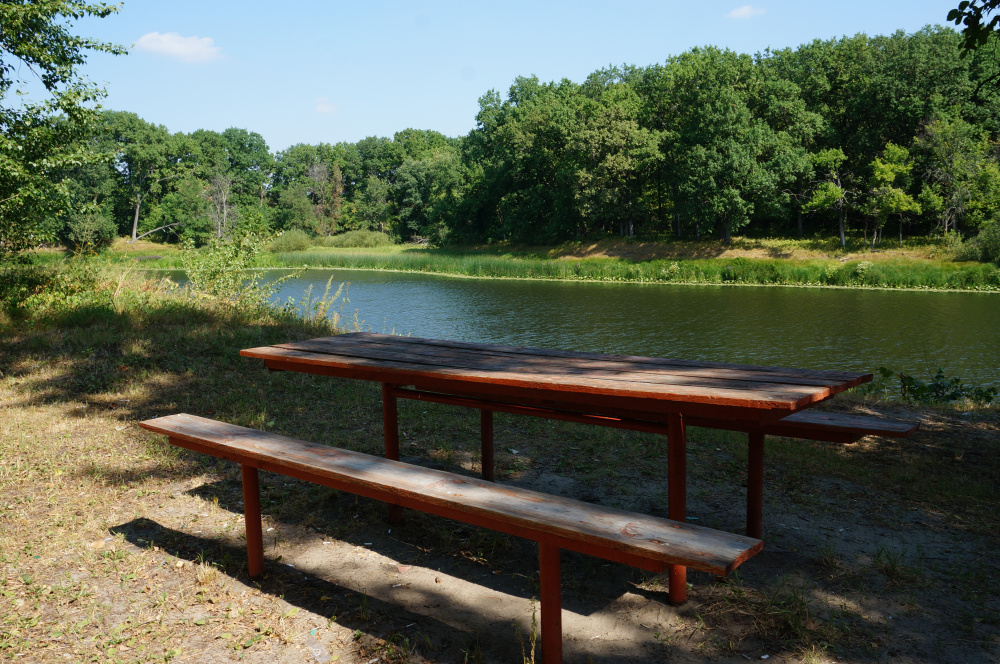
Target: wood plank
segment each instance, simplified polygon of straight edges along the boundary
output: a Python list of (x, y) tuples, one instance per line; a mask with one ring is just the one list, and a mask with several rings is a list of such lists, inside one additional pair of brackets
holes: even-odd
[(178, 439), (206, 445), (225, 458), (238, 457), (244, 463), (265, 461), (291, 471), (292, 476), (307, 476), (315, 481), (365, 495), (380, 494), (389, 502), (444, 507), (454, 513), (491, 518), (509, 526), (508, 532), (540, 541), (557, 541), (568, 549), (575, 543), (623, 553), (667, 564), (681, 564), (715, 574), (726, 574), (762, 548), (758, 540), (683, 523), (637, 514), (412, 465), (263, 432), (180, 413), (140, 423), (143, 428)]
[(288, 342), (280, 346), (310, 342), (355, 344), (364, 342), (385, 343), (397, 348), (408, 346), (427, 346), (447, 348), (466, 349), (478, 352), (507, 353), (522, 355), (538, 355), (547, 357), (591, 359), (601, 361), (618, 361), (667, 367), (716, 368), (742, 371), (749, 370), (760, 374), (796, 378), (813, 376), (838, 382), (852, 380), (865, 374), (850, 372), (753, 365), (640, 356), (631, 356), (578, 351), (571, 351), (465, 342), (362, 332), (356, 332), (299, 342)]
[(811, 440), (845, 443), (853, 442), (867, 435), (901, 438), (909, 437), (919, 429), (919, 422), (888, 419), (870, 416), (813, 411), (802, 411), (772, 422), (761, 425), (746, 422), (722, 421), (712, 418), (696, 417), (688, 418), (687, 422), (692, 426), (750, 432)]
[(839, 390), (827, 387), (775, 384), (739, 383), (680, 377), (658, 383), (604, 380), (580, 376), (524, 372), (496, 369), (469, 369), (415, 364), (388, 359), (374, 359), (320, 354), (272, 346), (242, 350), (241, 355), (254, 358), (300, 363), (305, 371), (308, 366), (345, 368), (355, 372), (358, 378), (405, 385), (422, 378), (445, 379), (456, 384), (467, 383), (486, 383), (563, 393), (580, 392), (613, 396), (707, 403), (723, 406), (797, 410), (830, 397)]
[(442, 352), (431, 349), (406, 349), (406, 353), (389, 345), (363, 342), (346, 347), (340, 346), (337, 353), (320, 343), (302, 342), (293, 344), (280, 344), (276, 347), (305, 351), (336, 357), (404, 362), (425, 367), (437, 367), (543, 374), (564, 380), (576, 382), (587, 379), (670, 385), (688, 381), (708, 382), (721, 388), (750, 389), (767, 389), (770, 385), (793, 386), (811, 386), (842, 389), (845, 383), (811, 377), (791, 379), (744, 371), (708, 369), (692, 367), (664, 367), (637, 363), (611, 362), (574, 358), (557, 358), (468, 351), (454, 352)]
[[(813, 411), (806, 411), (788, 416), (767, 427), (779, 431), (784, 429), (845, 432), (863, 435), (875, 435), (887, 437), (905, 438), (919, 430), (920, 422), (888, 419), (878, 417), (840, 413)], [(778, 432), (776, 435), (787, 435)]]

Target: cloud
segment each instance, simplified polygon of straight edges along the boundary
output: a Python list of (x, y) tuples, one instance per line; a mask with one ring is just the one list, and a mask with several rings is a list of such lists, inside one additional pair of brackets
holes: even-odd
[(327, 97), (323, 97), (316, 99), (314, 110), (317, 114), (330, 115), (336, 113), (338, 108), (335, 104), (331, 103)]
[(153, 32), (143, 35), (135, 44), (135, 49), (180, 60), (187, 63), (194, 64), (209, 62), (222, 57), (222, 47), (215, 46), (212, 38), (191, 36), (192, 37), (184, 37), (175, 32), (161, 34), (157, 32)]
[(754, 17), (765, 13), (765, 9), (748, 5), (744, 5), (729, 12), (726, 17), (731, 19), (748, 20)]

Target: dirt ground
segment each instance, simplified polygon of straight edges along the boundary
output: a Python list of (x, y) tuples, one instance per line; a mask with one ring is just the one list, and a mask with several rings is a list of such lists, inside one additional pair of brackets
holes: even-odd
[[(259, 583), (246, 578), (239, 468), (170, 448), (137, 426), (126, 404), (64, 403), (24, 405), (7, 389), (0, 412), (0, 435), (7, 439), (0, 492), (0, 659), (21, 662), (338, 662), (343, 664), (506, 662), (534, 661), (538, 555), (533, 544), (409, 511), (400, 527), (387, 523), (384, 505), (266, 473), (262, 477), (267, 572)], [(680, 607), (669, 606), (661, 577), (573, 553), (563, 553), (563, 619), (565, 662), (900, 662), (996, 662), (1000, 649), (996, 520), (984, 523), (975, 510), (943, 509), (885, 487), (804, 472), (776, 447), (778, 461), (767, 463), (764, 550), (725, 581), (691, 571), (690, 601)], [(497, 418), (504, 481), (565, 496), (665, 515), (665, 479), (654, 474), (598, 483), (531, 447), (513, 419)], [(962, 472), (985, 474), (996, 491), (998, 433), (995, 415), (907, 411), (924, 422), (923, 431), (904, 443), (868, 438), (852, 445), (854, 461), (877, 466), (894, 454), (933, 453)], [(691, 430), (689, 513), (694, 523), (739, 532), (744, 520), (745, 473), (739, 440), (718, 432)], [(474, 474), (479, 466), (472, 446), (443, 458), (409, 434), (409, 461)], [(588, 436), (586, 428), (568, 428), (568, 435)]]

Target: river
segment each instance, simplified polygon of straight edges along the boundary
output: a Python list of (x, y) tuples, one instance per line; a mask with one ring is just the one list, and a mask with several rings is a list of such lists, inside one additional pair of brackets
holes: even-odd
[(348, 299), (340, 314), (350, 319), (355, 315), (362, 330), (466, 341), (807, 368), (872, 371), (882, 365), (927, 379), (940, 367), (948, 377), (956, 376), (972, 384), (1000, 384), (1000, 294), (766, 287), (575, 282), (471, 279), (419, 274), (342, 270), (309, 270), (283, 284), (281, 299), (300, 299), (309, 284), (320, 295), (331, 275), (335, 285), (348, 281)]

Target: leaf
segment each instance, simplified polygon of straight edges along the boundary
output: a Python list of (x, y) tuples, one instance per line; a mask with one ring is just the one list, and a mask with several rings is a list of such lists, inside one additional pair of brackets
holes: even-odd
[(205, 625), (207, 621), (206, 618), (201, 618), (193, 621), (193, 624), (198, 625)]

